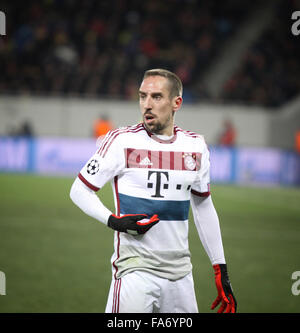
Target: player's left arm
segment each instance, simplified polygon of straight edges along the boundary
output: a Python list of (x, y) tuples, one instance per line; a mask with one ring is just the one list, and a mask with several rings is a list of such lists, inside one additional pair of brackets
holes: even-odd
[(215, 274), (215, 282), (218, 293), (217, 297), (213, 303), (211, 308), (214, 309), (221, 303), (218, 313), (224, 312), (228, 313), (232, 313), (236, 312), (237, 304), (228, 276), (222, 241), (219, 219), (212, 200), (211, 196), (203, 197), (192, 194), (191, 199), (191, 204), (194, 216), (194, 220), (200, 239), (213, 266)]
[(220, 303), (222, 304), (217, 312), (236, 312), (237, 304), (229, 281), (223, 247), (220, 226), (219, 219), (212, 200), (210, 192), (210, 153), (203, 139), (202, 143), (201, 166), (191, 190), (191, 204), (193, 212), (195, 224), (201, 241), (209, 257), (214, 269), (215, 275), (215, 281), (218, 293), (216, 300), (212, 303), (212, 310)]

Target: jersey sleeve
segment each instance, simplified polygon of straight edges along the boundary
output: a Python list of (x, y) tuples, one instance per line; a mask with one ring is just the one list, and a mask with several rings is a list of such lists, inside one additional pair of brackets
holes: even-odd
[(107, 134), (104, 138), (99, 149), (96, 152), (87, 162), (78, 174), (78, 178), (87, 186), (92, 190), (97, 191), (101, 188), (108, 182), (112, 180), (115, 176), (121, 173), (123, 169), (125, 164), (125, 160), (124, 153), (119, 137), (112, 131)]
[(209, 159), (210, 154), (207, 146), (205, 142), (203, 142), (204, 146), (203, 151), (201, 157), (201, 166), (197, 174), (197, 176), (194, 183), (192, 184), (191, 193), (198, 196), (205, 197), (210, 195), (210, 157)]

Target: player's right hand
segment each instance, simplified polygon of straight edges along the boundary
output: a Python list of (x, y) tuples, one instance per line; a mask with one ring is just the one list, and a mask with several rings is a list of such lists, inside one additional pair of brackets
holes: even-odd
[[(127, 214), (120, 217), (113, 214), (108, 218), (108, 226), (113, 229), (117, 231), (128, 233), (132, 235), (144, 234), (145, 233), (156, 224), (160, 221), (157, 214), (153, 215), (149, 220), (146, 214)], [(147, 221), (140, 221), (145, 219)]]

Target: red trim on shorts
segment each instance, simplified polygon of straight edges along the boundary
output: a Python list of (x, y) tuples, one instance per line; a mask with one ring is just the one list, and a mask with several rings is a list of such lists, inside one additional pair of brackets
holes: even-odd
[(119, 280), (115, 280), (114, 288), (113, 299), (112, 309), (112, 313), (119, 313), (120, 295), (121, 283), (121, 279), (117, 279)]
[[(118, 217), (120, 214), (120, 203), (118, 189), (118, 176), (115, 176), (114, 180), (115, 194), (116, 195), (117, 215)], [(117, 231), (117, 257), (112, 264), (115, 270), (114, 278), (117, 279), (116, 276), (118, 269), (116, 265), (115, 264), (116, 260), (118, 260), (120, 256), (119, 250), (120, 246), (120, 233), (121, 232)]]
[[(118, 260), (120, 256), (120, 251), (119, 253), (120, 247), (120, 232), (117, 231), (117, 250), (116, 248), (117, 253), (117, 257), (112, 264), (115, 270), (114, 276), (115, 280), (112, 310), (113, 313), (118, 313), (119, 311), (119, 302), (121, 283), (121, 279), (117, 279), (116, 275), (118, 271), (118, 269), (116, 265), (115, 264), (116, 260)], [(116, 212), (118, 217), (120, 214), (120, 204), (118, 188), (118, 176), (115, 176), (114, 180), (114, 184), (115, 190), (117, 211)]]
[(78, 175), (78, 178), (88, 187), (92, 190), (96, 192), (101, 188), (99, 188), (93, 185), (84, 178), (80, 172)]

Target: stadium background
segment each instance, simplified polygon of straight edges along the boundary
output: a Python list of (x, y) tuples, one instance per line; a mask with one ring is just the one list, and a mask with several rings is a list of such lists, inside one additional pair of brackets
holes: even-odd
[[(292, 294), (292, 273), (300, 270), (300, 190), (300, 157), (296, 144), (296, 135), (300, 128), (300, 37), (292, 33), (292, 13), (300, 8), (300, 1), (215, 1), (178, 0), (154, 1), (60, 1), (50, 0), (13, 3), (3, 0), (0, 9), (6, 15), (6, 35), (0, 37), (0, 269), (6, 276), (6, 295), (0, 295), (0, 312), (103, 312), (111, 277), (112, 232), (79, 211), (69, 199), (69, 191), (75, 175), (96, 148), (97, 141), (93, 134), (94, 121), (100, 116), (107, 115), (115, 127), (130, 125), (140, 121), (136, 92), (143, 73), (147, 68), (164, 67), (177, 73), (184, 83), (184, 105), (176, 117), (177, 126), (204, 134), (211, 150), (213, 198), (220, 217), (224, 245), (232, 282), (241, 312), (300, 312), (300, 296)], [(211, 266), (198, 238), (191, 216), (190, 243), (198, 303), (200, 312), (207, 312), (216, 294)], [(231, 120), (236, 130), (237, 136), (234, 145), (222, 145), (219, 139), (225, 120)], [(106, 205), (113, 210), (110, 186), (106, 186), (99, 194)]]

